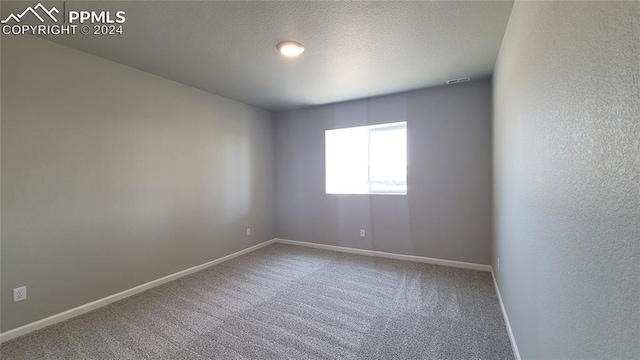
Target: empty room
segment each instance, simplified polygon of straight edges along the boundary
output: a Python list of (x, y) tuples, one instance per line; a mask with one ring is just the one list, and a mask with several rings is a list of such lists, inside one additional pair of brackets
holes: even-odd
[(0, 360), (123, 359), (300, 359), (597, 360), (640, 359), (640, 1), (7, 1), (0, 2), (0, 192)]

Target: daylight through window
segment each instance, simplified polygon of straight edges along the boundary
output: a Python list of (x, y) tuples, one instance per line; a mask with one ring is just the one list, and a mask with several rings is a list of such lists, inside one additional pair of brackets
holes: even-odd
[(407, 143), (406, 136), (407, 130), (406, 121), (386, 124), (330, 130), (325, 131), (326, 149), (326, 194), (407, 194)]

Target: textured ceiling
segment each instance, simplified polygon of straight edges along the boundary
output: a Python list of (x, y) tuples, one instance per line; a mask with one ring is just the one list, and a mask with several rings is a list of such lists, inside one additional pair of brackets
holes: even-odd
[[(66, 2), (66, 9), (125, 10), (124, 36), (48, 36), (50, 40), (154, 74), (242, 102), (271, 110), (280, 110), (373, 96), (443, 84), (446, 79), (468, 76), (485, 79), (491, 75), (513, 3), (509, 1), (451, 2), (233, 2), (115, 2)], [(297, 59), (283, 58), (274, 47), (281, 40), (294, 40), (305, 44), (305, 52)], [(2, 5), (3, 15), (10, 6)]]

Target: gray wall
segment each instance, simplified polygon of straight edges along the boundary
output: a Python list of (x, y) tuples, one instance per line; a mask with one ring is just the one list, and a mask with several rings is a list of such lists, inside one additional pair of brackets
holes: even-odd
[[(33, 37), (2, 36), (2, 243), (1, 266), (2, 298), (2, 332), (10, 329), (231, 253), (274, 237), (274, 172), (273, 121), (270, 113)], [(28, 286), (28, 300), (12, 303), (12, 287)], [(246, 227), (252, 227), (252, 237), (246, 237)]]
[(497, 277), (508, 315), (523, 359), (626, 359), (640, 357), (640, 90), (640, 2), (524, 2), (516, 1), (501, 49), (494, 78), (495, 257), (501, 257)]
[[(491, 257), (491, 88), (490, 81), (481, 81), (349, 102), (278, 113), (276, 117), (277, 200), (276, 219), (276, 235), (280, 238), (485, 264), (489, 264)], [(408, 195), (325, 195), (324, 131), (328, 129), (400, 121), (408, 122)], [(359, 229), (365, 229), (367, 237), (359, 237)]]

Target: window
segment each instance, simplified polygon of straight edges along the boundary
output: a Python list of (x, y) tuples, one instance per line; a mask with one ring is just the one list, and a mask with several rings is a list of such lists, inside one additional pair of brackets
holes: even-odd
[(330, 130), (325, 131), (326, 151), (326, 194), (407, 194), (407, 160), (406, 121), (386, 124)]

